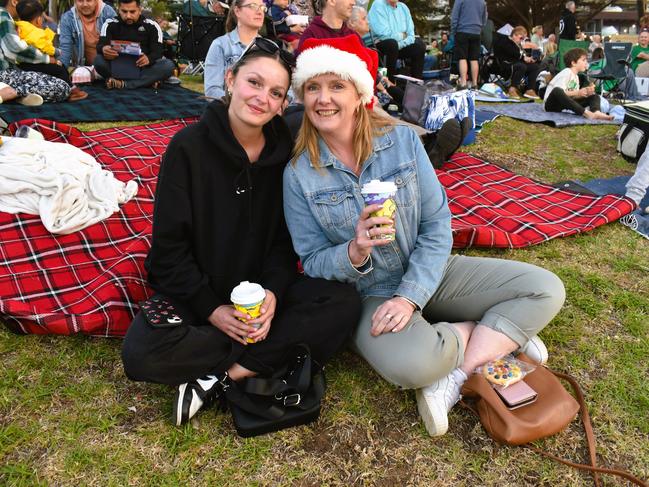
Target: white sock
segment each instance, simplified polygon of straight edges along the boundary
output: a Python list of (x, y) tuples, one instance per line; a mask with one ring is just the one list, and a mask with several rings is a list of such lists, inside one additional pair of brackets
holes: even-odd
[(457, 385), (461, 387), (466, 381), (468, 378), (464, 371), (463, 371), (459, 368), (455, 368), (451, 373)]

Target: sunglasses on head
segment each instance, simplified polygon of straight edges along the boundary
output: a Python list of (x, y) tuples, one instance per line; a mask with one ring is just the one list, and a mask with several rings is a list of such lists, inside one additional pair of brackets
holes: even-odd
[(295, 59), (293, 55), (281, 48), (278, 44), (271, 40), (261, 37), (255, 37), (245, 49), (239, 58), (238, 63), (248, 55), (256, 50), (260, 50), (269, 54), (273, 54), (279, 53), (279, 57), (282, 63), (284, 63), (291, 71), (295, 66)]

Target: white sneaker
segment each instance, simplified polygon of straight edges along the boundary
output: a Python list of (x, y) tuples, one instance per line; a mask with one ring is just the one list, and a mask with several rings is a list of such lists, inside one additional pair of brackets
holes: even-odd
[(547, 362), (548, 358), (548, 352), (547, 348), (541, 339), (537, 336), (533, 336), (525, 345), (518, 349), (518, 353), (524, 353), (534, 362), (538, 364), (543, 365)]
[(440, 436), (446, 433), (448, 428), (448, 413), (453, 406), (459, 401), (461, 384), (454, 374), (463, 374), (466, 381), (466, 375), (457, 368), (447, 376), (426, 387), (417, 390), (416, 395), (418, 410), (428, 433), (432, 436)]
[(17, 102), (23, 105), (28, 106), (39, 106), (43, 104), (43, 99), (39, 94), (30, 93), (23, 97), (17, 98)]

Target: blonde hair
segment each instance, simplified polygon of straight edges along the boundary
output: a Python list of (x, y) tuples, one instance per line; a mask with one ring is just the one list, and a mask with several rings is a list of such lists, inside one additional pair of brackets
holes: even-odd
[(517, 26), (512, 30), (511, 35), (512, 36), (520, 34), (527, 36), (527, 29), (523, 26)]
[[(363, 162), (369, 158), (373, 151), (373, 141), (374, 137), (382, 135), (390, 131), (395, 124), (391, 117), (385, 117), (377, 114), (372, 110), (361, 104), (356, 113), (356, 117), (352, 140), (355, 160), (357, 169), (361, 166)], [(318, 170), (320, 167), (320, 154), (318, 142), (319, 134), (317, 130), (313, 125), (307, 115), (305, 115), (298, 133), (294, 149), (292, 162), (295, 164), (298, 156), (306, 151), (312, 164)]]

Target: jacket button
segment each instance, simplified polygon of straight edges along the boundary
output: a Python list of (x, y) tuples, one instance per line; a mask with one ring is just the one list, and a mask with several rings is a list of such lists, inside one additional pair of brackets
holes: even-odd
[(331, 201), (337, 201), (338, 198), (337, 195), (332, 195), (331, 197)]
[(395, 180), (395, 184), (400, 185), (403, 183), (403, 179), (401, 177), (397, 177)]

